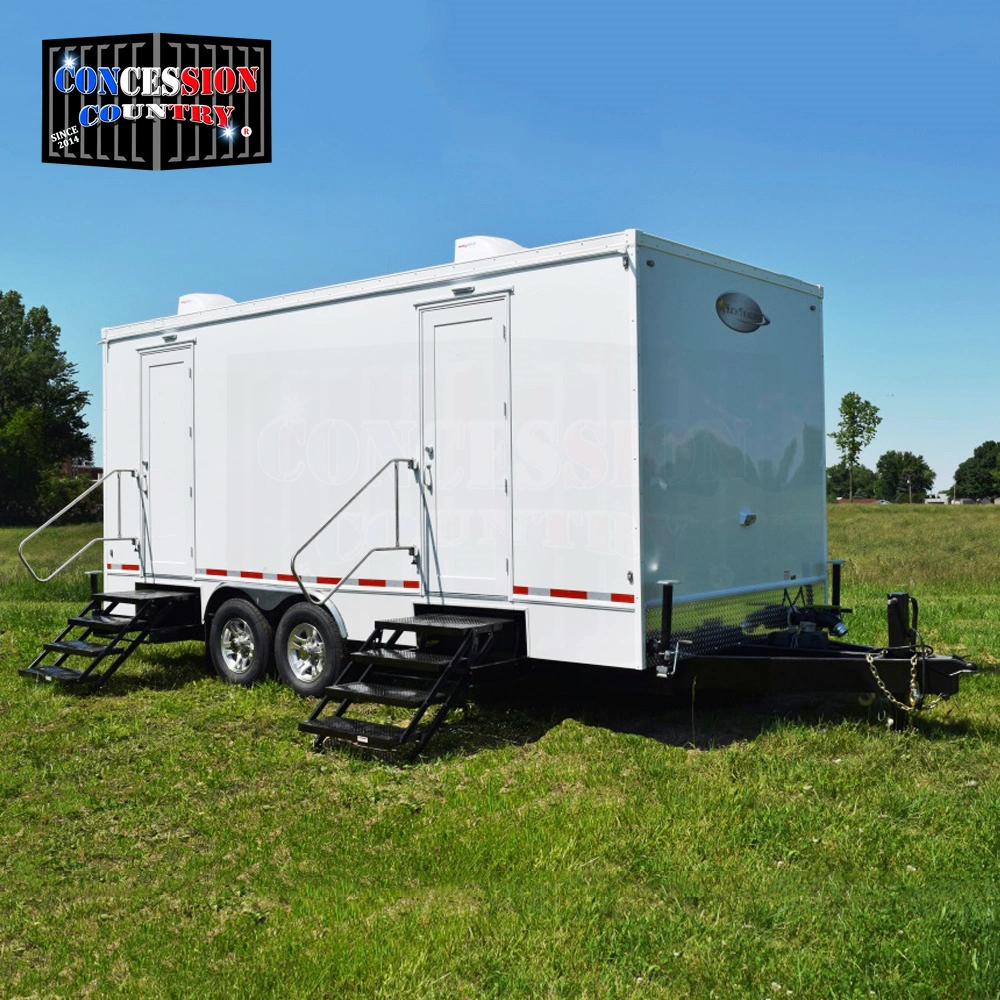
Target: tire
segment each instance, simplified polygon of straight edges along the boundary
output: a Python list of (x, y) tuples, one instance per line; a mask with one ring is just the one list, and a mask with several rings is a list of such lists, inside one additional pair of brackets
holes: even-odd
[(298, 694), (307, 697), (319, 696), (337, 677), (343, 668), (345, 660), (344, 643), (336, 624), (330, 614), (317, 606), (300, 602), (289, 608), (280, 620), (275, 637), (275, 659), (280, 679)]
[(270, 624), (256, 605), (246, 599), (230, 599), (222, 604), (213, 617), (209, 638), (210, 657), (217, 674), (226, 682), (250, 687), (265, 677), (270, 670), (273, 654), (273, 631)]

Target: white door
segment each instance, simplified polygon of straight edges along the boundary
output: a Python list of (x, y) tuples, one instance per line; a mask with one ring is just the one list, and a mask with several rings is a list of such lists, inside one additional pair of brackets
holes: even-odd
[(441, 596), (507, 597), (510, 593), (509, 568), (510, 517), (509, 512), (510, 453), (509, 432), (507, 299), (503, 297), (426, 309), (421, 312), (422, 419), (421, 468), (426, 509), (423, 566), (430, 593)]
[(154, 575), (192, 577), (194, 572), (194, 519), (193, 350), (191, 344), (180, 347), (142, 355), (142, 386), (141, 483), (145, 498), (145, 571)]

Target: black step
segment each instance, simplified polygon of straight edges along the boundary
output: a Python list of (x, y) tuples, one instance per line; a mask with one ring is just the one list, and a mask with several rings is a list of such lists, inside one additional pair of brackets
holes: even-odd
[(357, 663), (376, 664), (391, 667), (439, 671), (451, 663), (451, 656), (408, 647), (377, 646), (367, 650), (360, 650), (352, 654), (352, 660)]
[[(351, 743), (358, 746), (380, 749), (392, 749), (400, 745), (405, 731), (402, 727), (350, 719), (334, 716), (330, 716), (322, 719), (305, 721), (298, 724), (300, 731), (308, 732), (320, 737), (328, 737)], [(420, 733), (418, 729), (412, 734), (412, 738), (419, 739)]]
[(106, 592), (95, 594), (93, 598), (105, 601), (110, 601), (138, 605), (152, 601), (191, 600), (197, 598), (197, 595), (187, 591), (144, 589), (140, 590), (117, 592)]
[(72, 682), (79, 681), (84, 675), (84, 671), (58, 666), (39, 666), (19, 669), (19, 675), (47, 681)]
[(106, 651), (108, 647), (102, 644), (89, 642), (82, 640), (64, 640), (44, 643), (44, 648), (48, 651), (70, 655), (78, 656), (97, 657)]
[(510, 619), (500, 618), (439, 614), (433, 613), (395, 619), (379, 620), (374, 623), (374, 627), (396, 631), (411, 631), (424, 634), (447, 635), (464, 635), (471, 632), (480, 633), (497, 632), (511, 623)]
[(98, 612), (94, 612), (87, 616), (81, 616), (68, 619), (68, 623), (90, 628), (96, 631), (112, 630), (116, 631), (134, 621), (131, 617)]
[[(403, 707), (419, 707), (424, 704), (433, 686), (433, 682), (414, 678), (398, 678), (379, 675), (365, 680), (332, 685), (326, 689), (329, 694), (340, 699), (348, 698), (357, 702), (368, 702)], [(444, 700), (454, 687), (442, 685), (435, 694), (432, 703), (438, 703)]]

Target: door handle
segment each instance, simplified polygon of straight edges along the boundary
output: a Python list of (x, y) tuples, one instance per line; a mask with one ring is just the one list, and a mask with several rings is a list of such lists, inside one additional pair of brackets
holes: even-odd
[(423, 469), (423, 482), (428, 492), (433, 492), (433, 487), (431, 467), (429, 463), (426, 463)]

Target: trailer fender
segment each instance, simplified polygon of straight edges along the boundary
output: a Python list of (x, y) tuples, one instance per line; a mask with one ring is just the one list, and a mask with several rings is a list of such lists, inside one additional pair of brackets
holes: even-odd
[[(274, 625), (290, 606), (305, 600), (299, 593), (290, 593), (286, 590), (276, 590), (265, 588), (234, 587), (223, 585), (213, 592), (207, 603), (205, 611), (205, 621), (206, 629), (210, 628), (212, 618), (217, 608), (225, 601), (232, 598), (243, 598), (254, 602)], [(336, 606), (329, 602), (322, 607), (331, 615), (342, 638), (347, 638), (347, 632), (344, 620)]]

